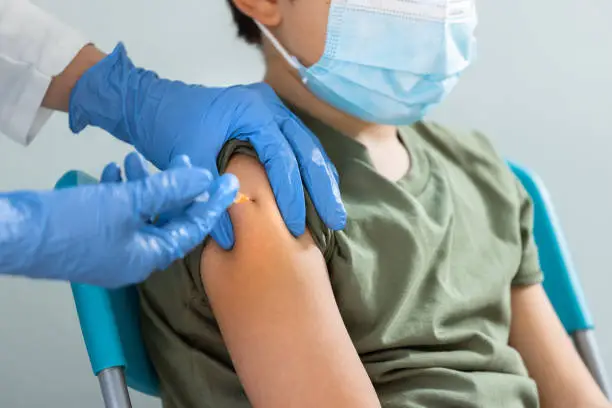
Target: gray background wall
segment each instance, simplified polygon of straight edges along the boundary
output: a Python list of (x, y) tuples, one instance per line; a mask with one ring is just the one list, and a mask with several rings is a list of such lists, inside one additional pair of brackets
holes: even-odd
[[(505, 155), (535, 169), (545, 181), (554, 200), (596, 321), (599, 325), (599, 338), (608, 367), (612, 370), (612, 319), (609, 315), (612, 255), (609, 245), (612, 226), (612, 186), (610, 182), (612, 133), (609, 123), (612, 112), (612, 3), (608, 0), (526, 0), (504, 1), (480, 0), (479, 7), (481, 24), (479, 29), (480, 47), (479, 59), (448, 102), (435, 113), (434, 117), (448, 124), (477, 128), (491, 136)], [(224, 0), (36, 0), (39, 4), (82, 31), (105, 50), (110, 51), (118, 39), (124, 41), (135, 63), (158, 71), (161, 75), (192, 82), (218, 85), (254, 81), (261, 77), (262, 65), (256, 51), (236, 41)], [(35, 282), (12, 278), (0, 278), (0, 407), (65, 407), (101, 406), (97, 385), (90, 373), (68, 286), (62, 283)], [(0, 138), (0, 190), (50, 187), (63, 171), (76, 167), (98, 175), (106, 161), (121, 160), (127, 148), (98, 131), (89, 130), (77, 137), (68, 133), (66, 116), (56, 114), (33, 145), (26, 149)], [(156, 400), (136, 395), (135, 407), (157, 407)]]

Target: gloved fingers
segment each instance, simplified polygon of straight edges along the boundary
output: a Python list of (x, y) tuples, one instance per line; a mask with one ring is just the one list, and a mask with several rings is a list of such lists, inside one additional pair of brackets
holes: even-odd
[(149, 172), (147, 168), (147, 164), (143, 156), (136, 152), (132, 152), (125, 156), (124, 165), (126, 176), (127, 181), (133, 181), (145, 179), (149, 176)]
[(227, 214), (227, 208), (232, 205), (239, 188), (238, 180), (234, 175), (226, 174), (214, 181), (209, 190), (209, 196), (204, 195), (194, 201), (192, 205), (187, 208), (184, 213), (172, 219), (162, 227), (147, 226), (147, 231), (157, 237), (160, 241), (160, 247), (164, 249), (161, 257), (157, 262), (156, 268), (164, 268), (174, 261), (183, 257), (196, 246), (202, 242), (215, 226), (222, 214)]
[(228, 212), (226, 211), (219, 215), (219, 220), (210, 233), (211, 236), (219, 246), (225, 250), (229, 250), (233, 248), (235, 240), (232, 223)]
[(275, 119), (285, 138), (290, 145), (300, 167), (301, 177), (321, 218), (328, 227), (335, 230), (343, 228), (346, 222), (346, 213), (340, 198), (338, 183), (339, 179), (336, 169), (327, 156), (320, 142), (300, 120), (290, 111), (284, 105), (269, 86), (265, 84), (254, 84), (249, 87), (259, 92), (267, 102), (274, 115)]
[(335, 168), (325, 153), (321, 145), (306, 127), (293, 117), (289, 117), (281, 123), (281, 129), (292, 149), (298, 161), (301, 175), (315, 207), (323, 222), (332, 230), (342, 230), (346, 223), (346, 212), (341, 199), (338, 183), (338, 176)]
[(122, 181), (121, 170), (117, 164), (112, 162), (107, 164), (103, 170), (101, 177), (101, 183), (114, 183)]
[[(160, 214), (156, 220), (152, 221), (158, 225), (163, 225), (183, 212), (186, 207), (177, 208), (176, 208), (168, 212)], [(169, 169), (174, 168), (188, 168), (192, 167), (191, 161), (188, 156), (184, 155), (179, 155), (172, 159), (169, 165)]]
[[(231, 220), (227, 211), (222, 211), (216, 224), (212, 229), (210, 233), (211, 237), (216, 241), (219, 246), (225, 250), (229, 250), (233, 247), (235, 239), (232, 225)], [(227, 175), (218, 176), (218, 172), (214, 169), (217, 179), (222, 178)], [(215, 193), (212, 189), (210, 193)], [(235, 176), (231, 175), (234, 179), (235, 179)], [(238, 182), (237, 178), (235, 182)]]
[(205, 169), (197, 168), (174, 168), (153, 175), (130, 186), (131, 183), (125, 185), (133, 189), (133, 196), (136, 210), (142, 219), (147, 220), (159, 214), (182, 208), (188, 205), (201, 195), (206, 197), (212, 181), (213, 181), (211, 173)]
[(339, 183), (339, 178), (336, 170), (317, 137), (307, 128), (295, 114), (288, 109), (277, 96), (278, 103), (274, 103), (270, 105), (274, 113), (275, 119), (281, 129), (283, 125), (286, 121), (293, 121), (294, 123), (288, 125), (302, 130), (291, 133), (284, 132), (285, 137), (291, 144), (302, 141), (307, 145), (300, 148), (304, 151), (309, 151), (310, 145), (310, 141), (314, 144), (316, 148), (320, 150), (324, 159), (331, 169), (335, 177), (336, 183)]
[(192, 164), (190, 158), (186, 155), (178, 155), (173, 158), (170, 163), (169, 168), (179, 168), (192, 167)]
[(285, 136), (293, 148), (293, 143), (296, 142), (299, 144), (303, 136), (305, 146), (300, 149), (304, 151), (309, 147), (309, 141), (313, 143), (316, 146), (314, 148), (319, 150), (322, 154), (323, 158), (333, 173), (336, 183), (339, 183), (339, 176), (336, 169), (318, 138), (311, 132), (293, 112), (289, 111), (286, 107), (282, 106), (288, 115), (290, 121), (294, 122), (286, 124), (286, 126), (294, 126), (302, 130), (296, 130), (293, 137), (285, 133)]
[(301, 236), (305, 231), (305, 220), (306, 214), (304, 192), (297, 160), (289, 144), (276, 123), (272, 122), (267, 126), (260, 128), (256, 132), (238, 137), (238, 139), (247, 140), (252, 144), (256, 151), (260, 160), (264, 166), (278, 206), (287, 227), (294, 236)]

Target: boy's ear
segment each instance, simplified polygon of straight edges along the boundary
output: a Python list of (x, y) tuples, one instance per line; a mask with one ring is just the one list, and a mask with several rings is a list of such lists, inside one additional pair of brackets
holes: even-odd
[(244, 14), (266, 26), (273, 27), (279, 25), (281, 21), (281, 14), (278, 0), (232, 0), (235, 6)]

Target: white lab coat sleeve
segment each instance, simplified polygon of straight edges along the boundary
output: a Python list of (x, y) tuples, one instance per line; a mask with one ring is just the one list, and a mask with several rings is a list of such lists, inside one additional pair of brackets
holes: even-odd
[(0, 132), (23, 145), (29, 144), (52, 113), (47, 109), (41, 108), (41, 103), (53, 76), (60, 74), (82, 47), (87, 44), (86, 39), (77, 31), (63, 24), (57, 19), (26, 0), (0, 0)]

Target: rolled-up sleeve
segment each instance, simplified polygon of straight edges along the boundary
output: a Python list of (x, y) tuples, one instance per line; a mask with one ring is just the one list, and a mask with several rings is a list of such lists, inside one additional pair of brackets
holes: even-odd
[(0, 132), (21, 144), (26, 145), (31, 142), (50, 115), (50, 111), (40, 106), (52, 77), (62, 72), (87, 41), (79, 32), (65, 25), (57, 19), (26, 0), (0, 0)]

